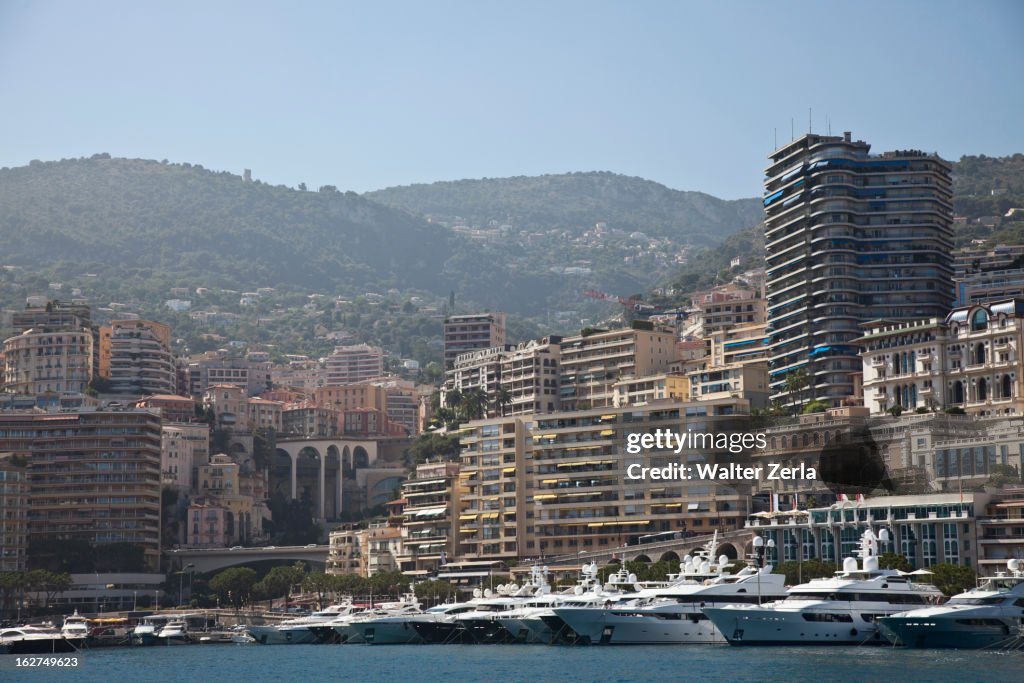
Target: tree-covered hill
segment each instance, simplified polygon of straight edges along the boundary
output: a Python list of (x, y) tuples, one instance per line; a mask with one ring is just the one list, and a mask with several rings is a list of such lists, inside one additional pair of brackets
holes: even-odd
[(449, 231), (350, 193), (340, 193), (329, 187), (320, 192), (304, 192), (247, 181), (237, 175), (210, 172), (198, 166), (96, 155), (92, 158), (45, 162), (0, 171), (0, 231), (4, 264), (36, 269), (59, 262), (85, 269), (151, 269), (183, 284), (246, 288), (286, 283), (322, 291), (362, 291), (383, 285), (443, 290), (445, 284), (438, 282), (436, 264), (447, 259), (453, 248)]
[(664, 237), (691, 244), (710, 245), (757, 222), (760, 218), (761, 205), (756, 199), (722, 200), (703, 193), (674, 190), (652, 181), (605, 172), (584, 172), (530, 177), (490, 178), (395, 187), (368, 193), (370, 199), (415, 213), (451, 221), (458, 217), (470, 226), (485, 226), (491, 221), (524, 229), (566, 230), (576, 235), (603, 221), (611, 229), (644, 233), (652, 237)]

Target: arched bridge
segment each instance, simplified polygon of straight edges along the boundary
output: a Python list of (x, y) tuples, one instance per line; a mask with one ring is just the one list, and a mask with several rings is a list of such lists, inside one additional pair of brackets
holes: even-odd
[(328, 556), (329, 546), (312, 544), (305, 546), (288, 546), (280, 547), (181, 549), (165, 551), (166, 555), (171, 559), (172, 565), (179, 569), (192, 564), (196, 573), (205, 573), (233, 566), (269, 560), (280, 560), (303, 561), (309, 564), (325, 564)]
[[(608, 564), (613, 560), (657, 562), (663, 560), (679, 560), (686, 555), (691, 555), (696, 551), (702, 549), (711, 538), (711, 534), (705, 534), (690, 537), (637, 545), (622, 546), (595, 551), (585, 551), (577, 553), (545, 558), (544, 562), (552, 567), (594, 562), (600, 565)], [(731, 559), (744, 559), (753, 552), (753, 539), (756, 534), (751, 527), (718, 533), (718, 545), (716, 556), (725, 555)]]

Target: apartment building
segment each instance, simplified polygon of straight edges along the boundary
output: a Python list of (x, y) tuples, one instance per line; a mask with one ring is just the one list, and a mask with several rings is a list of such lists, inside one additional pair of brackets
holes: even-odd
[(861, 370), (855, 339), (860, 336), (859, 324), (873, 319), (902, 320), (945, 316), (953, 301), (951, 164), (934, 155), (908, 150), (869, 155), (870, 145), (846, 133), (841, 137), (807, 134), (772, 152), (765, 174), (765, 222), (768, 276), (767, 286), (772, 398), (800, 402), (785, 392), (786, 376), (800, 369), (805, 370), (817, 398), (835, 405), (854, 393), (853, 376)]
[(259, 362), (236, 358), (223, 358), (215, 356), (190, 360), (187, 365), (187, 377), (190, 396), (200, 399), (210, 386), (227, 384), (239, 387), (249, 396), (255, 396), (272, 389), (272, 365), (268, 362)]
[(615, 395), (614, 384), (620, 380), (629, 377), (642, 377), (669, 371), (676, 360), (676, 340), (672, 331), (638, 323), (631, 328), (589, 331), (579, 335), (563, 338), (561, 346), (559, 393), (562, 411), (614, 406)]
[(166, 324), (145, 320), (116, 320), (107, 328), (100, 328), (100, 371), (102, 376), (109, 381), (111, 393), (144, 395), (149, 394), (176, 394), (177, 373), (174, 355), (171, 349), (170, 327)]
[(30, 492), (27, 462), (18, 460), (9, 454), (1, 454), (0, 459), (0, 572), (25, 571), (27, 564), (29, 528), (28, 523), (29, 497)]
[(29, 536), (39, 540), (81, 540), (97, 546), (110, 543), (129, 543), (142, 547), (146, 564), (154, 571), (159, 565), (160, 542), (161, 428), (160, 417), (147, 411), (127, 410), (123, 411), (87, 411), (53, 414), (0, 414), (0, 450), (23, 456), (29, 461)]
[(670, 400), (680, 402), (690, 400), (691, 392), (690, 380), (686, 375), (679, 373), (659, 373), (637, 378), (629, 378), (620, 380), (613, 385), (614, 395), (613, 406), (618, 407), (633, 405), (644, 405), (657, 401)]
[(445, 369), (453, 368), (458, 355), (472, 351), (504, 346), (506, 342), (506, 314), (499, 312), (449, 316), (444, 322), (443, 340)]
[(378, 378), (384, 375), (384, 353), (382, 349), (365, 344), (337, 346), (333, 353), (326, 358), (325, 364), (327, 385), (338, 385), (358, 383)]
[(5, 377), (4, 383), (6, 391), (26, 395), (83, 393), (89, 385), (93, 376), (93, 337), (89, 328), (67, 329), (40, 327), (34, 327), (4, 341), (3, 346)]
[(770, 394), (769, 387), (767, 362), (748, 362), (709, 368), (689, 373), (686, 377), (690, 392), (688, 399), (698, 401), (734, 398), (741, 398), (749, 401), (751, 408), (763, 409), (768, 407)]
[(339, 429), (339, 412), (331, 408), (317, 406), (310, 401), (297, 404), (287, 404), (282, 411), (282, 432), (288, 435), (303, 436), (317, 438), (331, 438), (337, 436)]
[(862, 348), (863, 388), (864, 402), (873, 414), (881, 414), (897, 406), (902, 410), (949, 408), (962, 408), (965, 412), (982, 416), (1016, 415), (1024, 413), (1024, 399), (1018, 381), (1024, 370), (1020, 353), (1024, 337), (1024, 299), (1010, 299), (955, 308), (944, 317), (905, 322), (881, 321), (866, 324), (863, 336), (855, 340)]
[(764, 324), (766, 319), (766, 305), (763, 290), (730, 283), (699, 294), (695, 297), (693, 302), (699, 312), (703, 333), (706, 336), (735, 327)]
[(164, 423), (161, 430), (161, 469), (164, 486), (171, 486), (183, 492), (192, 491), (195, 484), (195, 470), (199, 465), (208, 463), (210, 454), (209, 441), (209, 426), (204, 423)]
[(536, 340), (532, 340), (510, 347), (501, 360), (501, 373), (498, 399), (496, 403), (500, 415), (516, 415), (557, 412), (561, 409), (559, 390), (559, 370), (562, 337), (549, 336)]
[(266, 485), (263, 473), (254, 471), (247, 465), (237, 463), (227, 454), (214, 454), (206, 464), (198, 464), (195, 490), (201, 496), (206, 498), (216, 506), (227, 510), (227, 524), (223, 527), (227, 544), (245, 543), (256, 537), (262, 536), (263, 522), (271, 518), (266, 503)]
[(459, 486), (459, 463), (423, 463), (417, 466), (415, 476), (402, 484), (402, 498), (406, 501), (403, 510), (403, 544), (397, 559), (402, 571), (420, 574), (437, 571), (449, 558), (455, 558), (459, 548), (461, 508), (462, 504)]
[(666, 429), (685, 434), (688, 429), (726, 434), (749, 409), (746, 401), (732, 399), (699, 403), (666, 402), (648, 405), (486, 419), (463, 426), (460, 476), (465, 507), (460, 514), (461, 558), (499, 560), (561, 554), (619, 546), (646, 534), (682, 530), (736, 529), (748, 515), (749, 486), (735, 482), (711, 482), (695, 480), (660, 480), (641, 476), (629, 467), (664, 467), (672, 463), (703, 462), (716, 458), (715, 449), (698, 448), (681, 451), (643, 449), (634, 455), (626, 451), (631, 434)]
[(166, 394), (159, 394), (144, 397), (135, 402), (135, 408), (145, 409), (159, 414), (165, 422), (192, 422), (196, 420), (196, 404), (192, 398), (183, 396)]
[(708, 367), (716, 367), (737, 364), (760, 362), (767, 364), (768, 359), (768, 343), (767, 324), (762, 323), (753, 325), (728, 328), (705, 336), (707, 352), (706, 362)]

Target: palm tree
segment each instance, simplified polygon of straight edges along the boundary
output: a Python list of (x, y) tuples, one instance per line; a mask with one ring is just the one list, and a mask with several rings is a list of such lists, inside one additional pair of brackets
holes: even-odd
[(462, 395), (459, 407), (464, 418), (468, 420), (474, 420), (483, 418), (486, 412), (487, 398), (486, 394), (479, 388), (473, 388)]
[(501, 416), (505, 416), (507, 407), (511, 405), (512, 401), (512, 396), (507, 388), (501, 387), (496, 393), (494, 398), (495, 410), (496, 413)]
[(809, 384), (809, 378), (805, 369), (801, 368), (787, 374), (785, 378), (784, 389), (789, 396), (790, 403), (803, 403), (803, 392)]

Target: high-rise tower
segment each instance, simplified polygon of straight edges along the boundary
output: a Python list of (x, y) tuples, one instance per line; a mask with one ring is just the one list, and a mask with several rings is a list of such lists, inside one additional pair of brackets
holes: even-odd
[[(910, 149), (870, 156), (870, 145), (845, 133), (842, 137), (808, 134), (774, 151), (765, 174), (765, 225), (768, 277), (767, 286), (771, 371), (770, 379), (773, 398), (795, 403), (819, 399), (834, 405), (854, 391), (853, 375), (862, 370), (857, 347), (850, 342), (862, 334), (859, 325), (870, 320), (944, 317), (953, 303), (951, 165), (937, 156)], [(795, 376), (806, 381), (786, 381)]]

